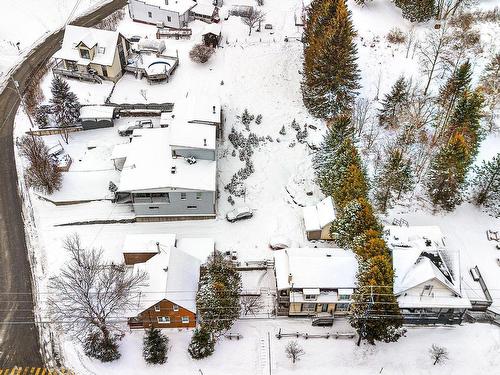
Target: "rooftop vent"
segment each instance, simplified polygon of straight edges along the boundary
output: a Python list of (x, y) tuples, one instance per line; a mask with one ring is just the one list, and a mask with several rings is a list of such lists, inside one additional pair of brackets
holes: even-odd
[(326, 254), (326, 257), (332, 257), (332, 255), (330, 254)]
[(212, 109), (214, 115), (216, 112), (216, 106), (213, 106)]
[(288, 275), (288, 283), (291, 283), (292, 281), (292, 275), (290, 272)]
[(160, 246), (159, 242), (156, 242), (157, 250), (159, 254), (161, 252), (160, 247)]
[(432, 243), (430, 239), (425, 239), (425, 243), (426, 247), (430, 247)]
[(175, 174), (176, 172), (176, 166), (172, 166), (171, 169), (171, 174)]
[(204, 146), (207, 146), (207, 140), (205, 137), (204, 142)]
[(164, 272), (168, 272), (168, 267), (164, 268), (163, 269)]

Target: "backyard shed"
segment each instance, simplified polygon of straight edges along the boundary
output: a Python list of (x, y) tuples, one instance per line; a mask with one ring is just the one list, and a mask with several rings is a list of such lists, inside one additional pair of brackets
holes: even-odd
[(335, 219), (336, 216), (333, 201), (331, 197), (327, 197), (316, 205), (304, 207), (303, 211), (307, 240), (331, 240), (330, 229), (331, 224)]
[(109, 127), (113, 127), (113, 123), (114, 113), (115, 107), (109, 106), (83, 106), (80, 110), (80, 117), (81, 125), (84, 130), (88, 130)]
[(204, 45), (209, 46), (215, 48), (217, 48), (220, 42), (221, 38), (221, 26), (218, 24), (210, 24), (205, 28), (204, 33), (202, 36)]

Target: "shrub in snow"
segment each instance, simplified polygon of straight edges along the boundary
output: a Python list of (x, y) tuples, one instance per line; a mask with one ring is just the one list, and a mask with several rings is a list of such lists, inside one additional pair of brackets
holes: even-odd
[(193, 47), (189, 53), (189, 55), (192, 61), (199, 63), (205, 63), (208, 61), (215, 51), (215, 49), (211, 47), (207, 46), (203, 44), (198, 44)]
[(291, 124), (292, 129), (296, 130), (297, 131), (301, 130), (300, 129), (300, 126), (294, 118)]
[(249, 133), (247, 142), (250, 146), (257, 147), (259, 146), (259, 139), (255, 133)]
[(48, 126), (49, 124), (49, 115), (52, 114), (52, 109), (50, 105), (41, 105), (37, 107), (36, 108), (34, 115), (34, 119), (35, 123), (40, 127), (38, 128), (44, 128)]
[(300, 359), (305, 353), (305, 352), (301, 346), (299, 345), (297, 341), (293, 340), (288, 343), (285, 349), (285, 352), (287, 356), (287, 358), (291, 359), (292, 363), (294, 363)]
[(251, 160), (246, 160), (246, 162), (245, 167), (239, 170), (238, 173), (237, 173), (241, 180), (245, 180), (246, 179), (253, 173), (254, 173), (254, 168), (253, 164)]
[(239, 150), (239, 158), (241, 161), (245, 161), (250, 159), (253, 153), (253, 151), (251, 145), (248, 143), (247, 142), (243, 148)]
[(265, 138), (266, 140), (270, 142), (274, 142), (274, 139), (269, 135), (268, 134)]
[(21, 155), (28, 160), (28, 166), (25, 170), (25, 178), (28, 185), (43, 193), (51, 194), (55, 191), (60, 189), (62, 182), (62, 175), (49, 153), (48, 147), (45, 144), (41, 137), (30, 135), (23, 135), (19, 141), (18, 145)]
[(233, 126), (230, 133), (228, 136), (228, 138), (231, 143), (235, 149), (236, 149), (240, 148), (245, 146), (246, 141), (244, 135), (240, 132), (236, 131)]
[(215, 340), (213, 337), (211, 332), (205, 327), (201, 324), (200, 328), (196, 328), (191, 339), (188, 349), (188, 353), (190, 354), (193, 359), (200, 359), (205, 358), (213, 354), (215, 346)]
[(446, 348), (438, 346), (439, 345), (432, 344), (431, 348), (429, 350), (430, 355), (432, 360), (434, 361), (433, 364), (434, 365), (445, 362), (448, 358), (448, 352)]
[(114, 182), (110, 180), (108, 188), (109, 191), (114, 193), (115, 192), (119, 189), (118, 188)]
[(223, 188), (231, 194), (237, 197), (241, 197), (244, 196), (246, 190), (244, 185), (240, 180), (237, 173), (232, 176), (231, 181)]
[(163, 335), (159, 329), (152, 327), (147, 330), (143, 340), (143, 356), (146, 362), (150, 364), (164, 364), (167, 360), (168, 346), (169, 340), (167, 336)]
[(121, 354), (118, 350), (118, 342), (120, 338), (119, 336), (110, 336), (105, 339), (101, 332), (97, 331), (92, 331), (84, 340), (84, 345), (83, 343), (84, 352), (88, 357), (92, 358), (97, 359), (103, 362), (109, 362), (114, 361), (120, 358)]
[(406, 36), (400, 28), (394, 27), (389, 32), (386, 37), (386, 38), (389, 43), (396, 44), (402, 44), (406, 42)]
[(308, 136), (308, 129), (306, 125), (303, 130), (299, 130), (296, 135), (297, 141), (300, 143), (305, 143)]
[(295, 147), (296, 144), (295, 141), (292, 141), (289, 145), (290, 149), (291, 148)]
[(284, 124), (279, 132), (280, 135), (286, 135), (286, 130)]
[(244, 111), (241, 116), (241, 120), (247, 129), (248, 131), (248, 126), (254, 119), (254, 115), (250, 114), (248, 110), (245, 107)]
[(232, 196), (230, 195), (229, 194), (227, 201), (228, 199), (228, 202), (232, 205), (236, 204), (235, 203), (235, 202)]
[(255, 121), (256, 124), (260, 125), (262, 121), (262, 115), (260, 114), (256, 116)]
[(237, 154), (235, 149), (234, 148), (231, 154), (232, 157), (236, 157)]

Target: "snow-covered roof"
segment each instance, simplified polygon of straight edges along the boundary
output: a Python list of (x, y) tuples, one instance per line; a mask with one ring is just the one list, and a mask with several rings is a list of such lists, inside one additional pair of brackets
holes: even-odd
[[(171, 127), (165, 128), (146, 129), (137, 133), (141, 136), (134, 136), (130, 144), (128, 154), (120, 178), (119, 191), (126, 192), (137, 192), (160, 191), (171, 188), (206, 191), (216, 191), (216, 161), (198, 159), (195, 164), (190, 164), (183, 158), (173, 158), (170, 146)], [(175, 173), (171, 172), (175, 166)]]
[(214, 252), (215, 248), (215, 242), (213, 238), (193, 238), (178, 238), (176, 245), (177, 248), (198, 259), (203, 263), (204, 263), (210, 254)]
[(211, 24), (207, 24), (203, 29), (202, 35), (204, 35), (208, 33), (213, 33), (211, 34), (219, 35), (220, 34), (222, 30), (222, 26), (221, 23), (209, 23)]
[(182, 124), (177, 122), (171, 126), (171, 132), (170, 145), (178, 147), (192, 148), (212, 150), (215, 150), (216, 146), (216, 130), (214, 126), (194, 123), (186, 123)]
[(138, 43), (138, 47), (140, 51), (147, 51), (162, 52), (166, 49), (164, 40), (145, 38), (141, 38), (139, 42)]
[(163, 0), (142, 0), (147, 4), (153, 5), (157, 6), (162, 9), (167, 10), (181, 14), (183, 14), (193, 8), (197, 3), (193, 0), (167, 0), (169, 1)]
[(134, 272), (143, 271), (147, 273), (148, 277), (140, 289), (141, 294), (134, 309), (134, 313), (138, 313), (153, 305), (158, 301), (166, 299), (196, 314), (196, 295), (199, 279), (201, 262), (196, 258), (175, 247), (167, 249), (162, 249), (161, 253), (155, 255), (146, 262), (133, 265)]
[[(314, 289), (354, 288), (356, 284), (356, 274), (358, 267), (357, 261), (353, 252), (341, 249), (321, 248), (292, 248), (274, 251), (274, 255), (277, 285), (278, 290), (287, 289), (291, 288), (293, 283), (293, 289), (301, 289), (305, 288)], [(289, 283), (289, 276), (291, 273), (291, 280)]]
[(219, 97), (217, 95), (205, 92), (196, 92), (176, 102), (172, 112), (163, 114), (163, 120), (172, 123), (177, 122), (181, 123), (185, 122), (206, 123), (220, 123), (221, 119), (221, 106)]
[(158, 253), (160, 249), (169, 249), (175, 245), (176, 241), (176, 234), (130, 234), (126, 235), (122, 249), (122, 253)]
[(95, 105), (93, 106), (84, 106), (80, 108), (80, 119), (112, 119), (113, 117), (115, 107), (109, 106), (103, 106)]
[(130, 147), (130, 143), (121, 143), (123, 144), (118, 144), (114, 146), (112, 151), (111, 160), (121, 159), (125, 159), (127, 156), (129, 152)]
[[(115, 31), (111, 31), (99, 29), (83, 27), (71, 25), (66, 25), (62, 46), (54, 55), (53, 57), (68, 60), (75, 61), (80, 64), (87, 64), (91, 62), (96, 64), (110, 66), (113, 64), (119, 33)], [(80, 56), (80, 52), (77, 46), (82, 43), (89, 48), (97, 46), (93, 59), (85, 59)]]
[(215, 8), (216, 7), (210, 4), (197, 4), (191, 11), (194, 13), (210, 17), (214, 14)]
[(335, 220), (336, 215), (332, 197), (327, 197), (317, 204), (318, 205), (304, 207), (303, 212), (304, 220), (306, 231), (315, 231), (320, 230)]

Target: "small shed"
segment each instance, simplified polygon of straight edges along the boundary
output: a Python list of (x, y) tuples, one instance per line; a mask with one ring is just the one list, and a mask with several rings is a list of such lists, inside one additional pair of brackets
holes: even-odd
[(204, 45), (211, 47), (216, 48), (218, 47), (221, 40), (221, 28), (220, 24), (216, 24), (214, 23), (209, 25), (204, 29), (204, 33), (202, 35)]
[(114, 111), (116, 107), (108, 106), (83, 106), (80, 110), (80, 119), (83, 130), (88, 130), (109, 127), (113, 127)]
[(166, 49), (165, 42), (162, 40), (154, 39), (142, 38), (138, 43), (138, 50), (141, 52), (151, 52), (159, 54), (162, 54), (165, 50)]
[(308, 240), (331, 240), (330, 229), (331, 223), (335, 220), (336, 216), (332, 197), (327, 197), (316, 205), (305, 207), (303, 211), (306, 234)]

